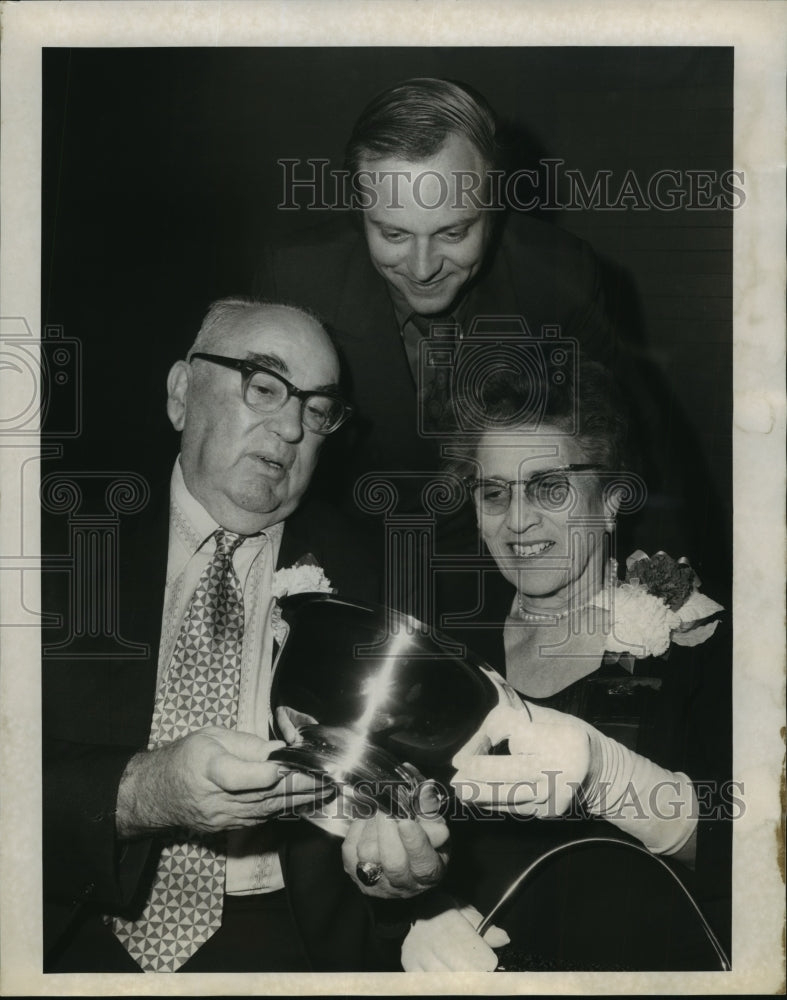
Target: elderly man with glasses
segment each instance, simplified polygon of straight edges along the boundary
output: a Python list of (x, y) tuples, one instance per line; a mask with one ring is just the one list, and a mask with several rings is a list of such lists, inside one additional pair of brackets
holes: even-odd
[[(54, 661), (44, 673), (44, 890), (49, 931), (47, 971), (304, 971), (385, 968), (396, 963), (380, 929), (397, 923), (399, 900), (416, 894), (439, 879), (444, 867), (445, 824), (356, 819), (342, 851), (342, 841), (294, 814), (317, 807), (329, 793), (316, 779), (288, 771), (269, 757), (281, 744), (269, 739), (268, 695), (275, 640), (271, 622), (276, 570), (316, 558), (332, 586), (348, 596), (375, 594), (374, 576), (364, 559), (362, 541), (325, 507), (303, 501), (323, 443), (352, 413), (339, 391), (339, 362), (327, 333), (312, 316), (295, 308), (229, 298), (211, 306), (187, 360), (175, 362), (168, 376), (167, 412), (182, 441), (167, 492), (155, 503), (120, 568), (120, 621), (127, 634), (144, 635), (151, 653), (139, 661)], [(372, 864), (375, 884), (362, 877)]]

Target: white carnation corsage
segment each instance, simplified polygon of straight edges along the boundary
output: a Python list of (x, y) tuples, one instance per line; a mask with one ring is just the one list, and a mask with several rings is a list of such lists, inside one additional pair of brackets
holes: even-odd
[[(725, 608), (699, 592), (700, 580), (685, 558), (676, 561), (662, 551), (651, 557), (638, 549), (626, 560), (626, 579), (607, 589), (598, 603), (610, 614), (605, 650), (618, 656), (628, 655), (638, 659), (666, 654), (671, 643), (687, 646), (697, 645), (707, 640), (717, 628), (719, 615)], [(610, 578), (617, 581), (617, 563), (611, 559)]]

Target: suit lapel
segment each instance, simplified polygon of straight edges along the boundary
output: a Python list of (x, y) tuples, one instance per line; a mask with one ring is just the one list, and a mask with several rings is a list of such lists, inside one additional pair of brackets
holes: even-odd
[(337, 333), (348, 358), (354, 381), (352, 393), (362, 411), (381, 413), (392, 419), (402, 410), (402, 397), (408, 400), (405, 410), (411, 412), (410, 399), (415, 406), (415, 389), (395, 314), (385, 282), (372, 265), (364, 241), (360, 239), (353, 249), (344, 286), (337, 306)]
[(287, 568), (295, 564), (299, 559), (310, 551), (307, 540), (301, 528), (301, 521), (296, 512), (285, 523), (277, 560), (276, 569)]
[(337, 300), (336, 323), (339, 333), (343, 340), (352, 341), (365, 340), (371, 331), (385, 332), (388, 336), (393, 332), (398, 333), (394, 310), (386, 289), (385, 281), (374, 268), (369, 257), (364, 238), (360, 235), (350, 253), (344, 283)]
[(464, 334), (468, 335), (474, 319), (484, 316), (493, 317), (511, 317), (522, 316), (527, 321), (524, 302), (526, 300), (527, 274), (514, 273), (509, 256), (506, 250), (505, 233), (501, 233), (487, 265), (469, 294), (465, 311)]
[[(45, 657), (43, 661), (43, 708), (46, 732), (53, 739), (131, 747), (144, 746), (147, 742), (155, 691), (168, 547), (168, 489), (133, 525), (120, 522), (118, 543), (119, 563), (115, 569), (111, 585), (116, 582), (117, 590), (107, 594), (107, 608), (115, 627), (116, 650), (110, 654), (97, 655), (76, 651), (71, 659)], [(70, 614), (71, 595), (62, 613)]]
[(416, 387), (408, 364), (406, 353), (386, 284), (370, 262), (364, 239), (360, 237), (350, 256), (346, 280), (337, 304), (336, 331), (352, 377), (351, 393), (358, 409), (356, 424), (362, 445), (364, 471), (398, 469), (432, 469), (435, 462), (435, 446), (419, 434)]
[(154, 493), (154, 502), (128, 539), (125, 558), (120, 568), (123, 630), (127, 638), (146, 643), (149, 655), (141, 662), (124, 664), (120, 671), (121, 695), (125, 718), (133, 719), (137, 740), (147, 740), (155, 692), (165, 593), (169, 535), (169, 482)]
[(160, 640), (162, 611), (164, 602), (169, 541), (169, 489), (158, 491), (153, 505), (126, 540), (127, 551), (121, 567), (122, 590), (128, 618), (139, 637), (149, 645), (152, 659), (157, 659)]

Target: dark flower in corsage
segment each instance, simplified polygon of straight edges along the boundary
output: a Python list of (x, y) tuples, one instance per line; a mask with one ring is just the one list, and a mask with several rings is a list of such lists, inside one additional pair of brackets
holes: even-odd
[[(638, 549), (626, 561), (626, 578), (608, 591), (606, 604), (610, 613), (610, 626), (605, 648), (610, 652), (640, 658), (665, 655), (671, 643), (687, 646), (697, 645), (707, 640), (716, 629), (722, 606), (699, 592), (700, 581), (685, 557), (676, 561), (662, 551), (651, 557)], [(613, 560), (611, 579), (617, 579), (617, 567)]]
[(650, 558), (639, 549), (626, 560), (626, 582), (643, 585), (649, 593), (662, 599), (672, 611), (676, 611), (685, 604), (694, 590), (698, 588), (699, 582), (693, 569), (685, 558), (681, 558), (677, 562), (664, 552), (659, 552)]

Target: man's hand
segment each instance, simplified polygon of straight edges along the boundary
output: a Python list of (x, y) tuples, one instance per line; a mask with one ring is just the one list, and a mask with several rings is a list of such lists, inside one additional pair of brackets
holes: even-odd
[(283, 811), (312, 805), (333, 792), (313, 778), (287, 770), (285, 765), (268, 761), (269, 754), (283, 745), (280, 741), (269, 741), (252, 734), (215, 727), (208, 727), (157, 749), (136, 754), (129, 762), (121, 779), (117, 798), (116, 828), (121, 839), (177, 827), (203, 832), (213, 832), (255, 825)]
[[(357, 819), (352, 824), (343, 843), (342, 853), (345, 870), (361, 891), (368, 895), (380, 898), (410, 898), (437, 884), (444, 875), (448, 854), (448, 827), (443, 819), (428, 820), (396, 819), (379, 812), (370, 819)], [(381, 878), (373, 885), (367, 886), (359, 880), (356, 869), (363, 862), (379, 865), (382, 870)]]
[(499, 948), (509, 943), (509, 936), (504, 930), (493, 925), (489, 926), (482, 937), (476, 931), (483, 917), (474, 907), (449, 901), (444, 910), (429, 918), (417, 920), (413, 925), (403, 944), (401, 958), (403, 971), (495, 971), (498, 960), (493, 948)]

